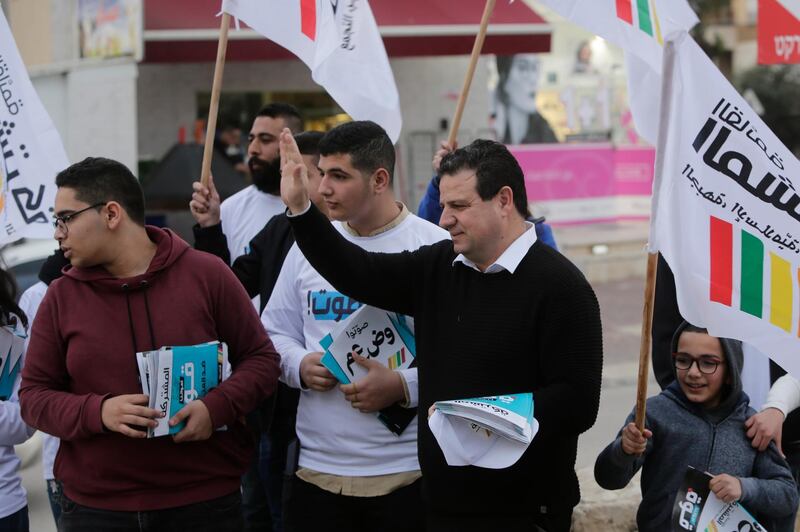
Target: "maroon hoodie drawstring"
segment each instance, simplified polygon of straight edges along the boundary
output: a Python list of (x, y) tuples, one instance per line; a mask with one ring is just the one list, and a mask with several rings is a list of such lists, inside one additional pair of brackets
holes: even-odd
[[(151, 349), (157, 349), (152, 321), (149, 306), (149, 302), (147, 296), (147, 290), (149, 287), (149, 283), (145, 280), (143, 280), (139, 283), (143, 290), (143, 294), (148, 328), (151, 342)], [(130, 287), (126, 282), (122, 287), (122, 288), (126, 296), (126, 303), (129, 322), (129, 326), (131, 333), (132, 342), (134, 353), (139, 353), (132, 314), (130, 298)]]
[(136, 338), (135, 330), (131, 310), (129, 285), (126, 283), (121, 286), (125, 294), (126, 298), (127, 311), (129, 320), (129, 327), (130, 329), (134, 354), (139, 352), (137, 345)]
[(152, 321), (150, 312), (148, 299), (147, 295), (147, 291), (149, 287), (148, 281), (142, 280), (139, 285), (143, 288), (143, 293), (146, 315), (147, 322), (152, 346), (151, 349), (158, 349), (156, 344)]

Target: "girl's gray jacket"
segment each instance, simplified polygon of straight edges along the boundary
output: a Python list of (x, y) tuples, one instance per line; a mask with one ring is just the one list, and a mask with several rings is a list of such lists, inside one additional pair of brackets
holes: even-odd
[[(637, 524), (641, 532), (670, 530), (670, 520), (675, 497), (682, 484), (688, 466), (715, 475), (726, 473), (739, 478), (742, 486), (741, 504), (770, 532), (794, 532), (794, 520), (798, 505), (798, 490), (789, 467), (772, 442), (764, 453), (753, 448), (745, 430), (745, 421), (756, 412), (749, 405), (749, 397), (742, 391), (741, 376), (743, 357), (741, 341), (720, 338), (730, 381), (724, 387), (721, 404), (713, 410), (707, 410), (687, 399), (676, 380), (658, 395), (647, 399), (645, 424), (653, 433), (642, 456), (627, 455), (621, 448), (621, 433), (599, 456), (595, 465), (595, 479), (602, 488), (613, 490), (625, 487), (638, 470), (642, 467), (641, 488), (643, 499), (637, 512)], [(688, 325), (685, 321), (674, 334), (671, 350), (676, 353), (680, 336)], [(633, 411), (628, 417), (623, 427), (634, 420)]]
[[(739, 399), (728, 415), (715, 422), (699, 406), (687, 401), (678, 384), (674, 382), (660, 394), (647, 400), (646, 425), (653, 433), (642, 456), (627, 455), (622, 449), (620, 435), (600, 454), (595, 465), (595, 478), (601, 487), (613, 490), (625, 487), (638, 470), (642, 467), (641, 488), (643, 499), (637, 514), (637, 522), (640, 532), (670, 530), (670, 520), (675, 497), (681, 485), (688, 466), (716, 475), (726, 473), (739, 478), (742, 486), (741, 504), (758, 518), (769, 532), (793, 531), (794, 515), (798, 507), (798, 491), (788, 466), (772, 442), (764, 453), (753, 448), (745, 430), (744, 423), (755, 411), (748, 406), (749, 400), (744, 392), (738, 391)], [(632, 412), (624, 424), (630, 423), (635, 416)]]

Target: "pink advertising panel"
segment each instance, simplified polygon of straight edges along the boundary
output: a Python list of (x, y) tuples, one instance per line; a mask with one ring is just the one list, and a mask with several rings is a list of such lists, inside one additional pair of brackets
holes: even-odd
[(547, 216), (549, 222), (557, 225), (625, 220), (646, 220), (649, 216), (649, 203), (652, 185), (655, 149), (647, 147), (616, 147), (610, 144), (559, 145), (541, 145), (508, 146), (523, 168), (529, 203), (534, 214)]

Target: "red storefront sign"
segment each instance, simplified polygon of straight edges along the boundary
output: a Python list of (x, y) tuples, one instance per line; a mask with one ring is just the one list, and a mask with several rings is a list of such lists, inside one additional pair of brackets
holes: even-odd
[[(800, 63), (800, 3), (796, 0), (759, 0), (758, 11), (758, 64), (795, 64)], [(793, 8), (787, 7), (791, 1)]]

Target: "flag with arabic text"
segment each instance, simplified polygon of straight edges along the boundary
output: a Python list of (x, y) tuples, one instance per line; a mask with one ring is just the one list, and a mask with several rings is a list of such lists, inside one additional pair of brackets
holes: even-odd
[(674, 273), (680, 313), (690, 322), (708, 328), (711, 335), (740, 339), (760, 349), (796, 377), (800, 377), (800, 201), (800, 163), (749, 106), (688, 34), (682, 34), (668, 48), (665, 69), (665, 132), (659, 150), (650, 243), (652, 251), (661, 251)]
[(68, 166), (68, 160), (60, 137), (34, 89), (19, 53), (8, 23), (0, 9), (0, 101), (0, 189), (0, 244), (11, 242), (23, 237), (32, 238), (50, 238), (54, 235), (51, 223), (55, 193), (55, 175)]
[(324, 0), (223, 0), (222, 9), (274, 42), (292, 52), (311, 69), (312, 76), (348, 114), (357, 120), (372, 120), (383, 127), (393, 142), (397, 142), (402, 126), (399, 97), (394, 78), (377, 25), (367, 0), (350, 0), (343, 2)]
[(652, 144), (656, 143), (659, 113), (662, 62), (664, 41), (667, 36), (677, 32), (689, 31), (699, 20), (686, 0), (538, 0), (570, 21), (624, 49), (628, 71), (628, 91), (631, 109), (637, 130), (642, 137)]

